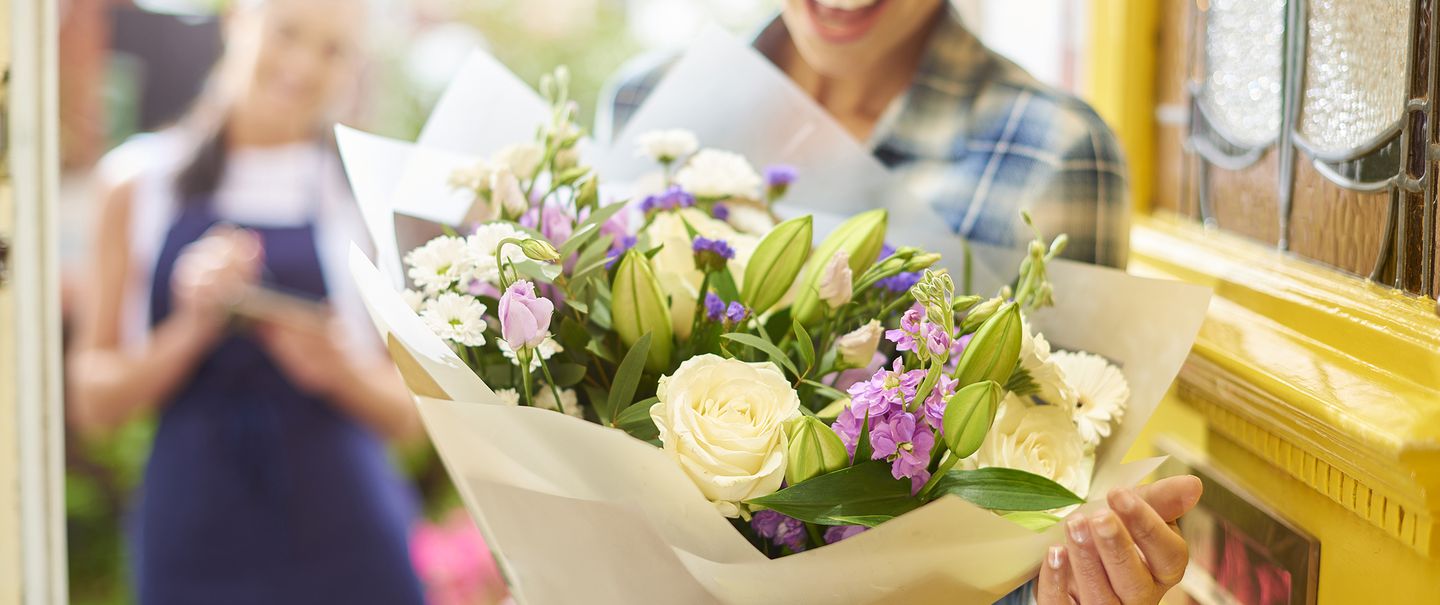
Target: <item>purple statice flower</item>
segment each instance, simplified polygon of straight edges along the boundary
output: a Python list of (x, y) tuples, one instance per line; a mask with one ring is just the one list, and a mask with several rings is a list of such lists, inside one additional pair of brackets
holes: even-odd
[(851, 406), (857, 415), (863, 417), (868, 413), (871, 418), (883, 416), (897, 409), (902, 409), (915, 398), (918, 387), (927, 371), (921, 369), (905, 371), (902, 360), (895, 359), (891, 369), (878, 371), (868, 380), (854, 384), (847, 391), (852, 400)]
[(824, 534), (824, 539), (827, 544), (833, 544), (859, 534), (867, 530), (867, 527), (860, 525), (840, 525), (827, 528)]
[(708, 320), (714, 322), (722, 321), (726, 308), (724, 301), (718, 295), (713, 292), (707, 292), (704, 301), (705, 315)]
[(711, 213), (712, 217), (718, 220), (724, 221), (728, 220), (730, 213), (729, 209), (723, 204), (715, 204), (712, 208)]
[(893, 477), (897, 479), (918, 477), (924, 475), (928, 480), (928, 467), (935, 442), (935, 436), (930, 427), (923, 422), (918, 421), (913, 414), (906, 412), (898, 412), (877, 420), (871, 430), (871, 441), (876, 459), (885, 458), (891, 461)]
[(875, 282), (876, 286), (892, 293), (901, 293), (907, 291), (917, 283), (923, 275), (919, 272), (902, 272)]
[(730, 302), (725, 312), (725, 319), (732, 324), (738, 324), (745, 320), (749, 315), (749, 309), (737, 301)]
[(735, 250), (723, 239), (710, 239), (703, 237), (696, 237), (692, 244), (696, 268), (707, 273), (716, 272), (724, 269), (727, 261), (735, 257)]
[(768, 187), (773, 188), (782, 188), (787, 187), (793, 183), (798, 175), (798, 171), (794, 166), (785, 164), (776, 164), (765, 167), (763, 172), (765, 181)]
[(614, 265), (625, 252), (636, 245), (637, 241), (636, 236), (630, 235), (625, 235), (615, 240), (611, 245), (610, 251), (607, 254), (606, 268), (611, 269)]
[(762, 510), (755, 513), (751, 521), (752, 527), (758, 535), (776, 545), (788, 548), (793, 552), (799, 552), (805, 550), (807, 546), (807, 538), (805, 526), (800, 520), (781, 514), (772, 510)]
[(901, 317), (899, 329), (886, 330), (885, 338), (895, 344), (897, 351), (919, 351), (919, 341), (922, 337), (922, 324), (923, 312), (917, 304), (907, 310)]
[(674, 210), (693, 206), (696, 202), (693, 195), (685, 191), (679, 185), (672, 185), (663, 192), (647, 196), (641, 201), (640, 209), (647, 214), (657, 211)]
[(941, 374), (934, 388), (924, 403), (923, 412), (924, 420), (938, 433), (943, 434), (943, 420), (946, 407), (946, 399), (954, 393), (959, 381), (947, 375)]

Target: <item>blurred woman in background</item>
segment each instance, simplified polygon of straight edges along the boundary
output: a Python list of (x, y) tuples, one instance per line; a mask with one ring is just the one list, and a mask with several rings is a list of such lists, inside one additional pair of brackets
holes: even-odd
[(364, 241), (364, 230), (329, 135), (340, 100), (353, 95), (366, 25), (365, 6), (353, 0), (259, 0), (241, 3), (226, 22), (226, 49), (201, 100), (176, 127), (132, 140), (110, 154), (103, 167), (107, 183), (70, 365), (71, 421), (87, 432), (107, 431), (145, 412), (159, 413), (158, 427), (131, 530), (138, 592), (141, 603), (421, 603), (421, 589), (410, 564), (406, 540), (415, 509), (413, 497), (390, 465), (381, 437), (407, 438), (419, 433), (418, 417), (397, 372), (376, 342), (348, 342), (373, 331), (350, 284), (344, 263), (351, 240)]

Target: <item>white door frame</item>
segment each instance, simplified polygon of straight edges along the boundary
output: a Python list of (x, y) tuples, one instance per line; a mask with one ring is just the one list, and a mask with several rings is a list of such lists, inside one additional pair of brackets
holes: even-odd
[(0, 446), (10, 451), (0, 452), (0, 476), (8, 475), (16, 481), (0, 487), (0, 514), (18, 526), (19, 540), (0, 535), (0, 543), (18, 544), (19, 548), (0, 556), (0, 579), (18, 579), (18, 587), (5, 588), (0, 580), (0, 604), (13, 602), (36, 605), (67, 602), (63, 449), (64, 429), (58, 251), (58, 122), (57, 3), (53, 0), (0, 0), (0, 67), (8, 67), (8, 81), (2, 94), (4, 127), (1, 158), (0, 195), (9, 194), (13, 213), (10, 232), (2, 234), (11, 240), (10, 269), (5, 295), (11, 302), (11, 317), (0, 316), (0, 330), (9, 332), (12, 357), (0, 356), (0, 376), (9, 376), (11, 384), (0, 384)]

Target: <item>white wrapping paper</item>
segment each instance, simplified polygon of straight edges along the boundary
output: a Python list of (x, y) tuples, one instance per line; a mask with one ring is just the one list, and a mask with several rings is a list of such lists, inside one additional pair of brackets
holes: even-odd
[[(423, 423), (521, 603), (777, 603), (812, 604), (902, 602), (991, 603), (1034, 576), (1047, 545), (1061, 541), (1060, 526), (1039, 534), (950, 496), (843, 542), (770, 561), (743, 539), (662, 451), (620, 432), (558, 413), (504, 405), (402, 301), (396, 213), (455, 225), (466, 211), (444, 186), (449, 166), (527, 140), (546, 112), (536, 95), (490, 58), (478, 54), (453, 82), (417, 144), (341, 129), (339, 139), (345, 163), (379, 252), (380, 270), (355, 248), (351, 267), (372, 317), (416, 394)], [(846, 214), (870, 207), (891, 207), (891, 240), (944, 253), (943, 265), (959, 276), (963, 246), (937, 221), (920, 216), (917, 206), (895, 207), (890, 177), (869, 154), (750, 47), (711, 30), (697, 41), (610, 148), (587, 143), (584, 156), (612, 185), (654, 169), (633, 155), (635, 134), (654, 128), (684, 127), (696, 131), (704, 145), (741, 152), (758, 165), (777, 161), (799, 166), (801, 176), (782, 205), (784, 214), (816, 213), (817, 238)], [(1126, 416), (1098, 456), (1092, 494), (1135, 483), (1155, 468), (1159, 461), (1120, 462), (1180, 368), (1203, 318), (1210, 294), (1199, 287), (1127, 276), (1124, 272), (1059, 261), (1051, 266), (1057, 305), (1033, 316), (1034, 325), (1059, 347), (1092, 351), (1119, 364), (1133, 394)], [(976, 254), (976, 291), (990, 292), (1015, 271), (1019, 253), (981, 248)]]

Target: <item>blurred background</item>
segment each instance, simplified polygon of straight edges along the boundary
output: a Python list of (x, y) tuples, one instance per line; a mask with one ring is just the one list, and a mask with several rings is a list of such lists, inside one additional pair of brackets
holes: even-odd
[[(342, 121), (366, 130), (400, 138), (413, 138), (454, 70), (473, 48), (486, 49), (531, 84), (556, 65), (568, 65), (574, 77), (571, 93), (580, 102), (584, 124), (593, 119), (596, 99), (605, 80), (628, 59), (645, 52), (677, 52), (705, 23), (714, 23), (745, 37), (776, 12), (779, 0), (368, 0), (381, 23), (370, 43), (372, 58), (364, 73), (364, 91)], [(62, 263), (71, 268), (83, 258), (96, 207), (95, 168), (104, 153), (134, 134), (163, 128), (181, 115), (199, 92), (220, 50), (224, 0), (67, 0), (61, 2), (60, 79), (62, 157)], [(123, 526), (148, 453), (154, 424), (142, 419), (103, 439), (66, 435), (70, 595), (76, 604), (131, 603)], [(412, 558), (434, 604), (490, 604), (504, 598), (503, 583), (433, 451), (426, 445), (393, 453), (423, 496), (427, 520), (412, 533)], [(1084, 90), (1088, 0), (955, 0), (971, 28), (991, 46), (1051, 85), (1077, 94)], [(83, 295), (85, 286), (66, 270), (65, 301)]]

